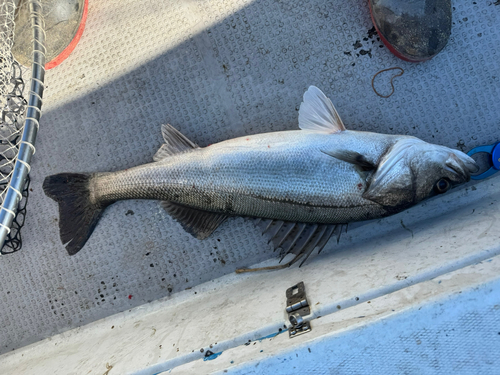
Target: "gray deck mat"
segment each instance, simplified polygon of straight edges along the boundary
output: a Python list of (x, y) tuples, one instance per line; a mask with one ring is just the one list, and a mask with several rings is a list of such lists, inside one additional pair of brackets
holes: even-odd
[[(372, 27), (367, 1), (323, 1), (319, 0), (178, 2), (90, 1), (88, 24), (82, 39), (70, 58), (47, 74), (48, 87), (32, 174), (32, 184), (26, 225), (23, 229), (23, 251), (0, 259), (0, 352), (4, 352), (118, 312), (161, 298), (274, 256), (253, 225), (240, 218), (229, 219), (208, 239), (201, 242), (191, 237), (153, 201), (121, 201), (107, 209), (85, 249), (70, 258), (59, 241), (57, 206), (43, 194), (41, 184), (46, 175), (62, 172), (114, 171), (149, 162), (161, 143), (160, 125), (167, 121), (201, 146), (242, 135), (297, 128), (298, 109), (304, 92), (311, 83), (322, 89), (333, 101), (348, 129), (413, 135), (428, 141), (463, 150), (500, 140), (500, 53), (500, 5), (492, 1), (454, 1), (452, 36), (446, 48), (435, 58), (423, 64), (406, 63), (393, 56), (370, 31)], [(370, 81), (378, 70), (397, 66), (405, 70), (404, 74), (394, 80), (395, 92), (388, 100), (376, 96)], [(390, 93), (390, 72), (381, 74), (374, 83), (380, 92)]]

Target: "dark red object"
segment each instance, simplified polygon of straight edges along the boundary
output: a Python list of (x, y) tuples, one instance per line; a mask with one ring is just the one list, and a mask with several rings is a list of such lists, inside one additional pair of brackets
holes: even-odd
[(132, 295), (128, 295), (128, 299), (132, 299), (133, 296)]
[(391, 52), (399, 58), (411, 62), (422, 62), (430, 59), (440, 52), (447, 44), (451, 31), (452, 15), (451, 0), (369, 0), (370, 11), (372, 20), (381, 40)]

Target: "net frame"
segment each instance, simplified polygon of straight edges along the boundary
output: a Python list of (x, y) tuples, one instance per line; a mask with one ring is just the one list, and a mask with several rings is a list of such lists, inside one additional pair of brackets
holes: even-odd
[[(0, 50), (6, 57), (0, 56), (0, 64), (10, 64), (10, 69), (5, 69), (5, 74), (0, 74), (0, 84), (4, 92), (0, 91), (4, 100), (2, 104), (2, 123), (0, 127), (0, 190), (4, 184), (4, 189), (0, 194), (0, 199), (2, 203), (0, 210), (0, 242), (2, 254), (12, 253), (20, 249), (22, 245), (20, 229), (24, 223), (28, 193), (29, 177), (31, 158), (35, 152), (34, 144), (39, 127), (44, 86), (45, 67), (45, 35), (41, 4), (40, 0), (29, 0), (28, 5), (33, 39), (32, 66), (30, 86), (27, 103), (22, 95), (24, 90), (24, 83), (20, 66), (14, 60), (11, 53), (14, 34), (14, 19), (15, 5), (14, 0), (4, 0), (0, 7), (0, 11), (11, 12), (5, 15), (5, 22), (0, 20), (0, 30), (5, 36), (0, 48), (8, 48), (8, 52)], [(25, 112), (24, 122), (21, 120)]]

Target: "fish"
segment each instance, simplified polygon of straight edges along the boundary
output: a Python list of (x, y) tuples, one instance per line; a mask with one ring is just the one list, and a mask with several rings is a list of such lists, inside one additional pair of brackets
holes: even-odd
[(382, 134), (371, 132), (347, 130), (330, 99), (317, 87), (311, 85), (304, 94), (298, 117), (299, 129), (250, 135), (224, 141), (201, 148), (169, 124), (162, 126), (163, 144), (154, 156), (152, 162), (116, 172), (88, 173), (60, 173), (46, 177), (42, 185), (45, 194), (57, 202), (59, 209), (59, 225), (61, 242), (71, 256), (82, 249), (94, 230), (104, 210), (116, 201), (130, 199), (151, 199), (160, 201), (163, 208), (191, 234), (201, 240), (207, 238), (230, 216), (241, 216), (255, 219), (274, 247), (281, 249), (282, 255), (293, 254), (295, 259), (282, 266), (288, 266), (303, 258), (301, 265), (316, 248), (320, 252), (333, 235), (339, 236), (343, 227), (349, 223), (380, 218), (398, 213), (432, 196), (445, 193), (452, 187), (469, 181), (471, 173), (477, 172), (478, 167), (473, 159), (460, 151), (429, 143), (413, 136)]

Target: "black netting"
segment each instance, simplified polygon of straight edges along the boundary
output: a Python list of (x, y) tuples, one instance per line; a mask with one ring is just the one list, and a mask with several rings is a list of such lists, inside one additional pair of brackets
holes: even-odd
[[(24, 123), (24, 113), (26, 109), (26, 101), (23, 96), (24, 88), (24, 82), (22, 76), (22, 70), (19, 64), (15, 61), (12, 62), (10, 79), (8, 81), (8, 87), (4, 87), (4, 92), (8, 92), (2, 99), (2, 103), (0, 122), (0, 197), (2, 204), (5, 197), (6, 192), (15, 163)], [(24, 224), (29, 190), (29, 176), (22, 192), (23, 199), (19, 202), (17, 215), (13, 221), (10, 232), (7, 237), (5, 244), (1, 251), (2, 255), (15, 252), (21, 249), (22, 243), (20, 230)]]
[(0, 251), (2, 255), (14, 253), (22, 248), (22, 244), (21, 229), (24, 225), (26, 214), (26, 209), (28, 200), (29, 192), (30, 179), (28, 174), (25, 186), (22, 192), (23, 197), (18, 206), (17, 214), (13, 221), (10, 232), (7, 236), (6, 240), (3, 247)]

